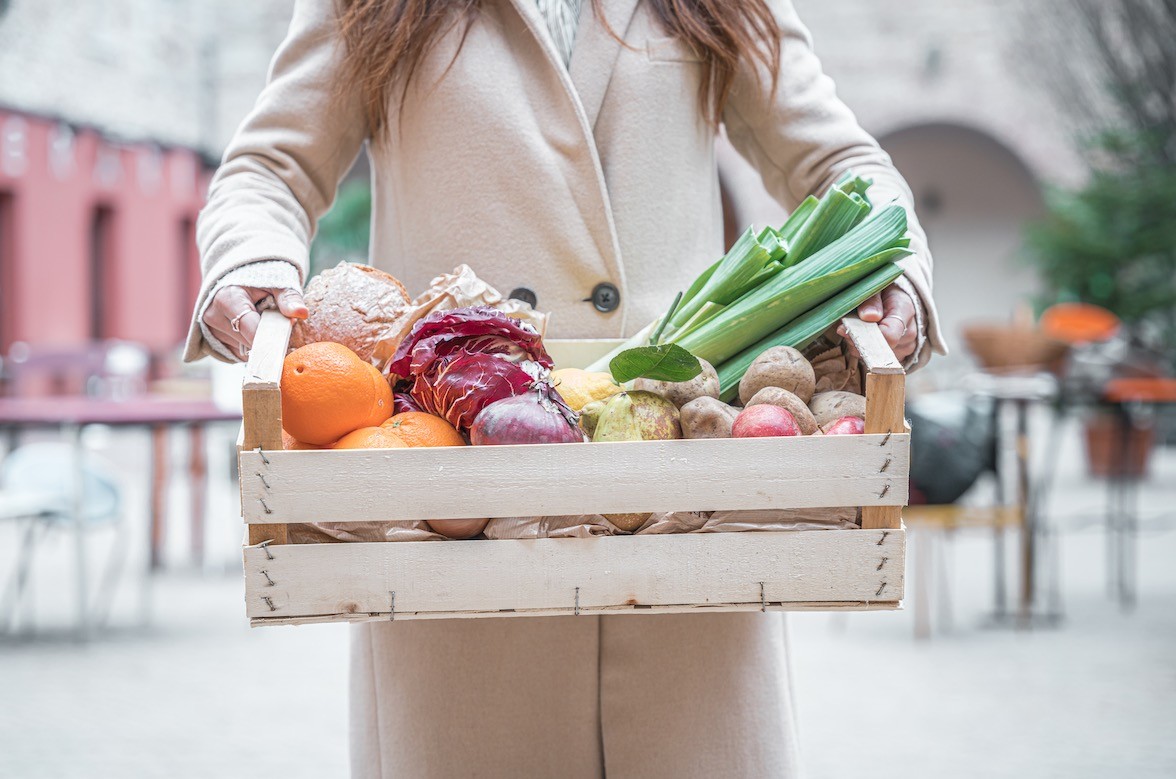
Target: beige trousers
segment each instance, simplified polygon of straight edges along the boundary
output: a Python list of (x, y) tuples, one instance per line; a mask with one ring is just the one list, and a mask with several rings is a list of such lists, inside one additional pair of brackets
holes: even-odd
[(799, 772), (782, 615), (737, 612), (730, 614), (584, 616), (365, 623), (352, 628), (351, 755), (353, 777), (488, 777), (635, 778), (794, 777)]

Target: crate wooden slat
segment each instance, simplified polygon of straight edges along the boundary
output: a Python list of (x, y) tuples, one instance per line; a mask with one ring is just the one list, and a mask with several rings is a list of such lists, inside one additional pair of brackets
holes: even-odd
[[(900, 529), (721, 533), (567, 539), (289, 545), (269, 548), (249, 547), (245, 553), (245, 578), (269, 599), (250, 598), (247, 613), (254, 621), (283, 620), (286, 624), (332, 617), (353, 621), (427, 616), (480, 617), (508, 614), (644, 613), (653, 608), (683, 611), (703, 609), (781, 610), (795, 605), (822, 602), (868, 607), (896, 607), (904, 566), (904, 532)], [(336, 587), (341, 572), (346, 572), (347, 590)], [(429, 587), (421, 587), (420, 572), (429, 571)], [(526, 603), (525, 613), (512, 611)]]
[[(314, 522), (341, 515), (349, 521), (369, 521), (609, 513), (790, 508), (861, 505), (874, 501), (897, 507), (906, 503), (908, 446), (905, 434), (801, 438), (785, 446), (773, 439), (634, 442), (584, 445), (537, 445), (508, 447), (321, 451), (241, 452), (242, 508), (248, 523)], [(471, 467), (478, 472), (477, 487), (468, 486), (463, 475)], [(317, 477), (330, 470), (329, 490)]]
[[(290, 323), (275, 312), (265, 312), (246, 379), (245, 429), (239, 456), (243, 515), (249, 531), (244, 551), (247, 613), (254, 625), (371, 620), (663, 612), (899, 608), (904, 592), (905, 532), (900, 523), (909, 470), (909, 433), (902, 415), (904, 373), (876, 326), (847, 318), (846, 328), (867, 370), (867, 435), (771, 439), (638, 442), (609, 444), (340, 451), (280, 451), (280, 371)], [(351, 522), (543, 515), (826, 507), (862, 506), (863, 529), (627, 536), (562, 539), (447, 541), (296, 545), (285, 543), (287, 522)], [(548, 347), (560, 366), (584, 365), (612, 349), (617, 341), (550, 341)]]

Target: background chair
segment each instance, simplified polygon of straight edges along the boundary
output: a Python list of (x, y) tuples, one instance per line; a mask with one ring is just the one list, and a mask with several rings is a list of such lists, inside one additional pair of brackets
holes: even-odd
[[(127, 541), (123, 530), (121, 489), (110, 470), (91, 454), (65, 443), (45, 442), (25, 445), (10, 453), (0, 464), (0, 520), (11, 520), (25, 525), (12, 574), (0, 599), (0, 629), (6, 632), (12, 629), (26, 594), (38, 542), (56, 530), (72, 531), (74, 542), (78, 637), (85, 638), (92, 627), (105, 622), (115, 584), (125, 561)], [(87, 537), (90, 533), (104, 528), (113, 529), (116, 534), (114, 546), (108, 556), (96, 597), (91, 600), (88, 571)]]

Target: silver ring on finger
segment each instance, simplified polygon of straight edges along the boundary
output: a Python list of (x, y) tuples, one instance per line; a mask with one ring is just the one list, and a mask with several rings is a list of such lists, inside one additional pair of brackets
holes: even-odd
[(884, 321), (888, 319), (893, 319), (898, 321), (902, 324), (903, 328), (902, 335), (901, 333), (900, 338), (906, 335), (908, 330), (908, 326), (906, 320), (901, 317), (897, 315), (887, 315), (880, 321)]
[(246, 310), (229, 320), (231, 329), (234, 333), (240, 333), (240, 321), (249, 313), (249, 310)]

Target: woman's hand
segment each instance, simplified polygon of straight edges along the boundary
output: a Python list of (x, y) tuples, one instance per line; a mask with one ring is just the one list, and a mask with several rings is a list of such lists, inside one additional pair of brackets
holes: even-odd
[(293, 289), (270, 289), (236, 286), (226, 286), (216, 292), (203, 317), (203, 322), (216, 337), (230, 350), (244, 360), (248, 357), (260, 320), (259, 305), (268, 298), (273, 298), (280, 312), (290, 318), (305, 319), (309, 313), (300, 291)]
[(904, 363), (914, 354), (918, 341), (918, 329), (916, 321), (916, 303), (908, 293), (896, 284), (892, 284), (879, 293), (867, 299), (858, 307), (858, 315), (862, 321), (878, 323), (882, 333), (900, 362)]

